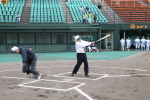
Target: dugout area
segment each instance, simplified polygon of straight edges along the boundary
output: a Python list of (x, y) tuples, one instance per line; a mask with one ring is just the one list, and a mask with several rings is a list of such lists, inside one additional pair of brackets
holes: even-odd
[(123, 36), (125, 40), (129, 37), (131, 40), (132, 46), (131, 44), (131, 49), (135, 49), (135, 46), (133, 45), (135, 41), (136, 37), (139, 37), (139, 39), (142, 39), (143, 35), (146, 40), (148, 36), (149, 38), (150, 36), (150, 30), (145, 30), (140, 29), (136, 30), (121, 30), (120, 33), (120, 40)]

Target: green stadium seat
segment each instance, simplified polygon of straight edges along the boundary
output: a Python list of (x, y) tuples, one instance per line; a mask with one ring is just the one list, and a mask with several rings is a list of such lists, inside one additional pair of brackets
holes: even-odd
[[(37, 16), (39, 17), (41, 22), (43, 23), (43, 22), (47, 23), (51, 23), (52, 22), (53, 23), (58, 22), (56, 23), (60, 22), (57, 20), (53, 20), (55, 19), (54, 16), (58, 18), (62, 16), (63, 18), (65, 17), (61, 15), (62, 11), (62, 8), (60, 4), (60, 0), (44, 0), (44, 3), (43, 0), (32, 0), (32, 5), (31, 10), (32, 14), (32, 18), (37, 18)], [(49, 18), (47, 17), (52, 18), (52, 21), (49, 20), (51, 19), (47, 19)], [(30, 18), (31, 20), (31, 15)], [(39, 13), (36, 13), (37, 12)]]

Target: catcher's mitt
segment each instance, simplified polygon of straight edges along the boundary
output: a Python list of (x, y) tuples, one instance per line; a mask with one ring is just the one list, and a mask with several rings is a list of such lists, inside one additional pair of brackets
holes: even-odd
[(23, 65), (22, 72), (25, 73), (30, 74), (29, 68), (27, 64), (25, 63), (23, 63)]

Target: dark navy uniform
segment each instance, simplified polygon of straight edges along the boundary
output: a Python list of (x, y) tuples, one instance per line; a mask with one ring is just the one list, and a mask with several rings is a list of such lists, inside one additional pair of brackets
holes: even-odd
[(32, 73), (37, 79), (40, 75), (38, 71), (36, 71), (36, 67), (37, 57), (29, 48), (25, 47), (19, 47), (20, 53), (22, 57), (23, 62), (22, 60), (23, 66), (22, 72), (23, 70), (23, 72), (28, 74)]

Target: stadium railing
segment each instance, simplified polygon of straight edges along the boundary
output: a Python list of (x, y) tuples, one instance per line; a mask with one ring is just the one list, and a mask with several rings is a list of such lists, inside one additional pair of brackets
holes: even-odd
[(95, 0), (95, 2), (98, 6), (98, 3), (102, 3), (103, 10), (104, 8), (105, 10), (110, 17), (110, 18), (114, 20), (114, 23), (118, 23), (118, 15), (115, 13), (117, 12), (115, 12), (106, 4), (104, 0)]
[(118, 13), (126, 23), (130, 23), (135, 22), (133, 23), (144, 22), (150, 22), (150, 7), (145, 5), (144, 6), (142, 2), (141, 4), (138, 0), (130, 1), (122, 1), (120, 0), (118, 4), (119, 5), (116, 5), (116, 1), (109, 0), (105, 0), (108, 5), (108, 6), (112, 7), (113, 10), (117, 12), (115, 13)]

